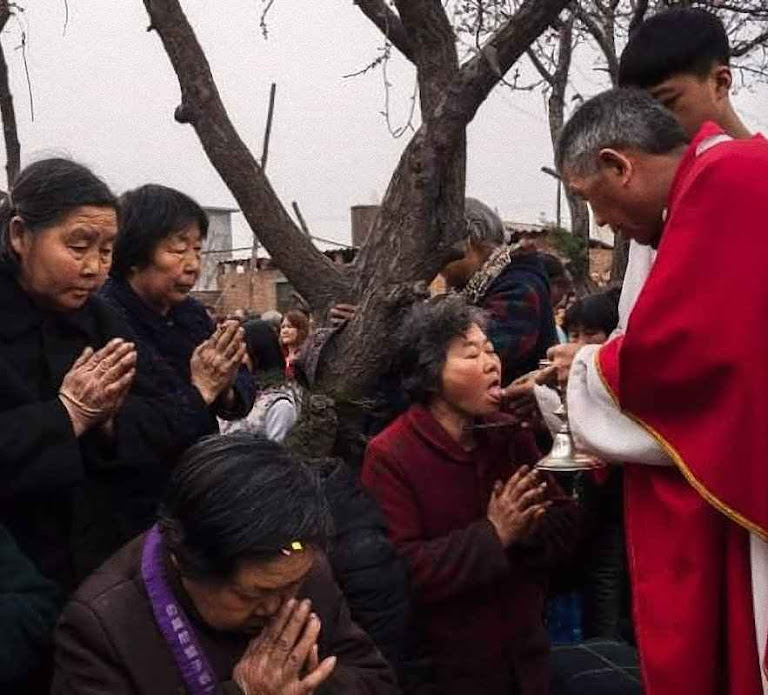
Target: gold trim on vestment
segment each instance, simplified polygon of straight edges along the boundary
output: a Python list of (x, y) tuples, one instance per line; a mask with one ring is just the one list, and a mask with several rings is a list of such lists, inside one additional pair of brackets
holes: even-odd
[[(700, 481), (696, 477), (673, 446), (657, 431), (638, 417), (622, 409), (617, 397), (604, 375), (600, 364), (598, 349), (594, 356), (595, 365), (601, 381), (619, 411), (647, 431), (662, 447), (674, 462), (691, 485), (706, 501), (730, 519), (750, 532), (760, 537), (763, 541), (768, 543), (768, 531), (748, 519), (721, 500)], [(765, 673), (768, 677), (768, 667)]]

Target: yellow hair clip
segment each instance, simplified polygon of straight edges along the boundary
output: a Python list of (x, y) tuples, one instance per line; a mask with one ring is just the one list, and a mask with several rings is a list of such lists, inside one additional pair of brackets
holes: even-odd
[(290, 545), (290, 547), (282, 549), (281, 551), (284, 555), (289, 556), (293, 552), (301, 552), (305, 549), (302, 543), (298, 541), (293, 541)]

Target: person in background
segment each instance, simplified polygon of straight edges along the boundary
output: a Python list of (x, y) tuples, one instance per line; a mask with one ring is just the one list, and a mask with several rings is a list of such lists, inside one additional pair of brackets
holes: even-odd
[(331, 526), (326, 501), (316, 477), (273, 442), (241, 433), (208, 438), (189, 449), (174, 471), (158, 524), (123, 548), (83, 584), (64, 611), (56, 635), (56, 668), (51, 695), (152, 695), (183, 692), (252, 695), (266, 693), (284, 695), (325, 691), (340, 695), (397, 695), (393, 672), (367, 636), (350, 620), (348, 607), (331, 576), (325, 556)]
[(278, 310), (268, 310), (261, 315), (261, 320), (266, 321), (275, 333), (279, 337), (283, 316)]
[(0, 689), (9, 695), (47, 692), (49, 684), (45, 682), (45, 674), (40, 673), (44, 657), (52, 644), (54, 628), (59, 610), (57, 589), (55, 584), (41, 576), (32, 562), (21, 553), (7, 529), (0, 525)]
[(200, 274), (202, 244), (207, 235), (208, 219), (201, 207), (184, 193), (159, 185), (146, 185), (124, 194), (120, 200), (120, 227), (115, 247), (111, 276), (100, 294), (126, 321), (136, 336), (142, 368), (173, 403), (176, 426), (182, 434), (175, 455), (201, 437), (218, 431), (217, 416), (226, 420), (242, 418), (250, 411), (255, 397), (253, 382), (247, 368), (241, 364), (246, 353), (242, 329), (237, 321), (227, 321), (215, 326), (202, 305), (189, 295)]
[(310, 329), (310, 324), (309, 319), (303, 311), (297, 310), (290, 310), (283, 317), (280, 329), (280, 343), (283, 349), (286, 363), (286, 374), (291, 378), (294, 373), (294, 364), (300, 354), (301, 349), (309, 335)]
[(548, 276), (540, 255), (534, 251), (506, 246), (503, 223), (496, 213), (478, 200), (467, 198), (465, 205), (467, 233), (463, 258), (449, 263), (441, 272), (449, 287), (461, 291), (468, 302), (485, 310), (489, 316), (487, 331), (502, 364), (502, 380), (506, 386), (516, 378), (537, 368), (539, 360), (544, 357), (548, 348), (557, 342)]
[(264, 320), (251, 320), (244, 324), (246, 350), (245, 363), (253, 376), (258, 395), (250, 412), (244, 419), (230, 421), (220, 420), (219, 424), (222, 434), (243, 431), (253, 434), (260, 434), (273, 441), (282, 442), (295, 423), (298, 415), (298, 400), (295, 390), (286, 383), (285, 370), (285, 360), (277, 336), (271, 326)]
[[(506, 386), (516, 378), (537, 368), (547, 349), (558, 342), (553, 308), (567, 290), (568, 276), (561, 262), (555, 257), (539, 253), (522, 245), (511, 247), (506, 244), (504, 224), (496, 213), (478, 199), (467, 198), (465, 202), (466, 238), (461, 241), (463, 257), (448, 264), (440, 271), (449, 288), (462, 292), (468, 302), (486, 311), (488, 315), (487, 332), (502, 363), (502, 380)], [(330, 325), (340, 327), (355, 316), (356, 306), (348, 304), (338, 304), (329, 311)], [(551, 285), (548, 275), (547, 264), (555, 280)]]
[[(580, 591), (583, 603), (583, 635), (585, 639), (600, 638), (633, 641), (628, 570), (626, 562), (626, 544), (624, 536), (623, 491), (623, 470), (615, 467), (602, 472), (595, 479), (583, 475), (578, 485), (580, 502), (585, 511), (587, 521), (584, 546), (579, 556), (582, 577)], [(609, 291), (583, 297), (567, 309), (564, 325), (570, 343), (580, 345), (600, 345), (606, 342), (618, 326), (618, 310), (616, 292)], [(538, 405), (547, 423), (553, 428), (559, 426), (559, 419), (552, 416), (552, 406), (559, 403), (548, 387), (536, 385), (534, 391)]]
[(573, 292), (573, 283), (569, 273), (562, 261), (556, 255), (545, 253), (540, 254), (544, 264), (550, 284), (550, 300), (555, 316), (555, 324), (559, 343), (567, 343), (567, 335), (558, 319), (558, 314), (566, 309)]
[(581, 345), (586, 345), (590, 344), (599, 345), (606, 342), (618, 325), (618, 311), (617, 300), (614, 293), (605, 292), (587, 296), (577, 301), (568, 308), (565, 315), (563, 326), (567, 334), (568, 342)]
[(481, 692), (490, 695), (543, 695), (548, 692), (548, 642), (542, 619), (546, 571), (568, 556), (578, 534), (577, 514), (571, 501), (562, 497), (556, 483), (530, 468), (540, 457), (531, 435), (497, 413), (501, 405), (501, 362), (483, 328), (486, 322), (481, 312), (457, 295), (447, 295), (414, 306), (401, 329), (399, 360), (404, 387), (414, 405), (368, 444), (361, 481), (379, 504), (388, 522), (390, 539), (409, 567), (418, 627), (424, 632), (427, 649), (435, 661), (439, 692), (449, 695)]

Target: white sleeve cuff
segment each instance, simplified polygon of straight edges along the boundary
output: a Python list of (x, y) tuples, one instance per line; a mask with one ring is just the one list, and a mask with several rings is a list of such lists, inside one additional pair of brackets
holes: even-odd
[(586, 346), (577, 353), (570, 373), (567, 391), (569, 420), (575, 443), (582, 449), (608, 462), (671, 466), (673, 462), (659, 444), (646, 430), (622, 413), (603, 383), (596, 365), (596, 356), (600, 346)]

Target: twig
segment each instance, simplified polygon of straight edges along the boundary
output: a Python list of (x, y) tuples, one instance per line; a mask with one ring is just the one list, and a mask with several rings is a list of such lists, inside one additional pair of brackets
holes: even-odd
[(34, 122), (34, 105), (33, 92), (31, 84), (31, 78), (26, 53), (27, 37), (27, 33), (22, 24), (18, 14), (14, 13), (13, 15), (19, 25), (21, 32), (21, 41), (20, 45), (16, 47), (16, 50), (21, 50), (22, 57), (25, 73), (28, 91), (31, 121)]
[(367, 73), (382, 64), (385, 59), (385, 55), (382, 49), (378, 49), (382, 51), (382, 54), (376, 58), (369, 64), (365, 67), (353, 73), (346, 74), (342, 76), (343, 79), (347, 79), (356, 77), (361, 76)]
[(275, 0), (262, 0), (266, 3), (261, 15), (260, 20), (260, 26), (264, 40), (268, 39), (268, 29), (266, 21), (267, 15), (272, 7)]
[(411, 98), (411, 103), (409, 115), (404, 125), (396, 128), (392, 124), (390, 110), (391, 92), (390, 92), (392, 84), (389, 80), (387, 69), (388, 63), (391, 56), (391, 44), (387, 43), (384, 50), (384, 58), (382, 62), (382, 72), (385, 91), (385, 106), (382, 114), (385, 118), (387, 126), (391, 136), (395, 139), (399, 139), (409, 131), (415, 131), (413, 124), (413, 120), (415, 112), (416, 98), (418, 94), (418, 79), (415, 80), (414, 89)]

